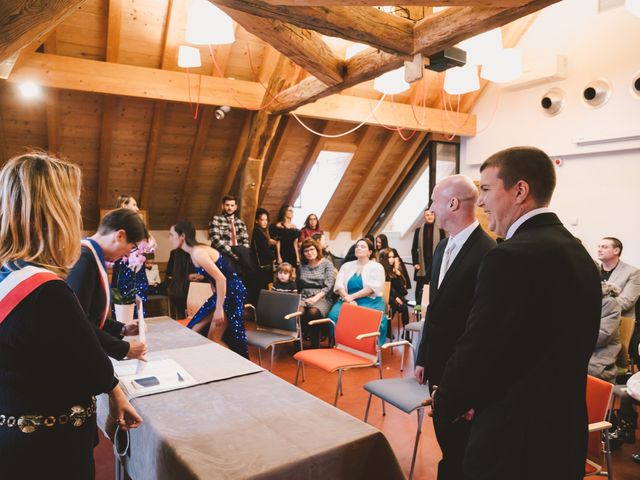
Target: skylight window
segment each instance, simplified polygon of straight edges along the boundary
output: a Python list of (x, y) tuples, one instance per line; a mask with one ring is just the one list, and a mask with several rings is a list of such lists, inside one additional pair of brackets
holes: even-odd
[(308, 215), (312, 213), (316, 215), (320, 218), (335, 191), (353, 156), (353, 152), (343, 152), (322, 150), (319, 154), (315, 163), (305, 181), (299, 197), (294, 204), (294, 213), (293, 222), (301, 229)]

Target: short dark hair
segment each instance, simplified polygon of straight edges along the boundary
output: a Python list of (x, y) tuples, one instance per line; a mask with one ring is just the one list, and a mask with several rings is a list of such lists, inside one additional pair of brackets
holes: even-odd
[(255, 220), (257, 222), (263, 214), (267, 216), (267, 221), (269, 221), (270, 217), (270, 216), (269, 212), (265, 209), (261, 207), (260, 207), (256, 209)]
[(148, 238), (149, 234), (139, 213), (129, 209), (124, 208), (120, 208), (108, 212), (102, 219), (98, 228), (98, 233), (102, 234), (106, 234), (120, 230), (124, 230), (126, 235), (127, 241), (131, 243), (136, 243)]
[(303, 254), (301, 258), (301, 264), (308, 264), (307, 260), (303, 253), (306, 248), (312, 247), (316, 249), (318, 255), (318, 259), (322, 261), (323, 255), (323, 251), (318, 241), (317, 241), (312, 238), (308, 237), (302, 243), (299, 251)]
[(547, 205), (550, 201), (556, 185), (555, 167), (547, 154), (538, 148), (526, 147), (514, 147), (502, 150), (489, 157), (481, 166), (480, 172), (487, 168), (494, 167), (498, 169), (498, 178), (502, 179), (505, 189), (511, 189), (518, 181), (522, 180), (528, 183), (531, 195), (539, 206)]
[(366, 236), (364, 237), (359, 239), (355, 242), (354, 247), (354, 253), (355, 251), (355, 246), (361, 241), (362, 241), (366, 244), (370, 251), (369, 259), (373, 258), (374, 252), (374, 242), (368, 237), (370, 236)]
[(621, 254), (623, 249), (623, 245), (622, 243), (618, 238), (614, 237), (603, 237), (603, 240), (608, 240), (612, 242), (613, 246), (613, 248), (618, 248), (619, 250), (619, 257)]
[(222, 198), (222, 204), (226, 203), (228, 201), (233, 201), (237, 204), (238, 203), (236, 197), (232, 195), (224, 195)]

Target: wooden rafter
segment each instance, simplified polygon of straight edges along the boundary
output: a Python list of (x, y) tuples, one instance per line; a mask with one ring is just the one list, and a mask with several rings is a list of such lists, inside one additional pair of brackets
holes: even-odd
[[(318, 156), (323, 149), (326, 143), (326, 139), (318, 135), (314, 135), (313, 139), (299, 169), (293, 184), (293, 188), (288, 197), (287, 203), (293, 205), (299, 196), (303, 186), (316, 161)], [(322, 133), (327, 133), (330, 124), (326, 121), (317, 129)]]
[[(9, 158), (8, 155), (9, 155), (7, 143), (6, 139), (5, 124), (3, 116), (2, 108), (0, 108), (0, 166), (3, 166)], [(5, 82), (0, 82), (0, 100), (4, 96), (6, 88), (3, 84)]]
[(387, 14), (377, 9), (372, 8), (320, 7), (311, 7), (301, 6), (294, 8), (283, 6), (275, 6), (260, 0), (209, 0), (214, 3), (263, 18), (270, 18), (289, 23), (298, 27), (316, 31), (322, 34), (346, 39), (367, 44), (385, 51), (395, 53), (410, 53), (412, 46), (412, 37), (413, 21)]
[(224, 181), (215, 201), (212, 204), (209, 218), (218, 213), (221, 205), (223, 196), (229, 194), (236, 180), (245, 149), (246, 148), (249, 137), (253, 114), (252, 112), (247, 112), (235, 147), (234, 153), (228, 166)]
[(342, 75), (343, 61), (336, 57), (317, 32), (303, 29), (277, 19), (262, 18), (229, 8), (223, 7), (225, 11), (249, 32), (255, 35), (271, 45), (327, 85), (335, 85), (343, 81)]
[(368, 171), (355, 188), (351, 192), (346, 201), (343, 203), (342, 208), (338, 216), (339, 221), (335, 225), (334, 230), (337, 232), (342, 231), (345, 223), (345, 219), (354, 203), (361, 195), (364, 190), (370, 187), (371, 181), (379, 175), (381, 167), (400, 139), (398, 133), (391, 131), (388, 135), (383, 147), (378, 155), (369, 167)]
[[(482, 32), (501, 26), (559, 1), (560, 0), (533, 0), (521, 7), (509, 8), (479, 7), (453, 7), (430, 16), (416, 23), (413, 36), (414, 41), (413, 52), (422, 54), (427, 57)], [(279, 103), (273, 110), (277, 113), (287, 113), (301, 106), (378, 76), (403, 65), (403, 58), (383, 52), (367, 50), (346, 61), (345, 81), (339, 85), (327, 86), (313, 77), (309, 77), (281, 94)]]
[(265, 49), (257, 80), (262, 84), (266, 85), (269, 81), (277, 63), (278, 59), (281, 54), (267, 43), (265, 45)]
[[(57, 154), (60, 150), (59, 123), (59, 100), (60, 94), (58, 90), (54, 89), (48, 89), (46, 93), (46, 107), (47, 141), (47, 150)], [(57, 36), (54, 29), (44, 42), (44, 49), (45, 53), (53, 54), (57, 53)]]
[(44, 0), (40, 1), (24, 0), (3, 0), (0, 4), (0, 63), (9, 58), (28, 44), (42, 37), (60, 23), (69, 15), (76, 11), (87, 0)]
[[(402, 0), (401, 5), (406, 6), (479, 6), (501, 7), (505, 8), (519, 6), (526, 4), (528, 0)], [(382, 2), (379, 0), (264, 0), (264, 2), (272, 5), (295, 6), (377, 6)]]
[(274, 173), (279, 170), (284, 154), (287, 149), (288, 140), (292, 133), (293, 129), (289, 117), (284, 117), (280, 123), (280, 128), (282, 128), (282, 134), (276, 143), (274, 143), (273, 154), (272, 158), (268, 165), (266, 165), (263, 174), (263, 180), (260, 192), (260, 202), (264, 200), (264, 195), (269, 188), (273, 180)]
[(253, 226), (253, 217), (258, 206), (259, 194), (261, 188), (264, 160), (282, 116), (269, 114), (265, 107), (268, 102), (283, 89), (290, 85), (293, 76), (291, 73), (295, 71), (295, 65), (284, 56), (280, 56), (270, 80), (264, 98), (264, 105), (253, 118), (248, 141), (243, 156), (243, 165), (240, 196), (240, 200), (242, 204), (242, 217), (251, 233)]
[(193, 190), (193, 186), (204, 152), (214, 112), (214, 107), (206, 106), (201, 109), (196, 132), (187, 165), (187, 172), (185, 176), (177, 212), (177, 220), (185, 218), (189, 202), (190, 194)]
[(415, 159), (420, 150), (420, 147), (424, 148), (425, 137), (428, 134), (420, 132), (408, 147), (397, 165), (397, 168), (393, 169), (391, 175), (383, 188), (376, 197), (373, 203), (368, 206), (366, 210), (369, 214), (361, 219), (351, 232), (352, 236), (359, 235), (366, 232), (371, 226), (380, 213), (380, 211), (388, 201), (388, 197), (397, 181), (415, 163)]
[(341, 203), (338, 197), (343, 194), (345, 188), (345, 183), (351, 179), (359, 165), (359, 159), (362, 154), (361, 146), (371, 142), (377, 133), (375, 128), (368, 126), (364, 126), (358, 144), (358, 148), (352, 158), (337, 187), (327, 205), (322, 215), (320, 220), (324, 230), (330, 232), (332, 238), (334, 238), (338, 232), (334, 230), (342, 220), (338, 214), (341, 208)]

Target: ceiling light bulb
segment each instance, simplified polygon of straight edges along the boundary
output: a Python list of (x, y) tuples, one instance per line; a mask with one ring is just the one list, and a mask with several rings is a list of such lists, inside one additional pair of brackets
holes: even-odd
[(522, 63), (521, 50), (514, 48), (504, 49), (498, 52), (491, 61), (482, 65), (481, 77), (487, 80), (498, 83), (506, 83), (517, 79), (522, 73), (523, 68)]
[(27, 82), (19, 84), (19, 89), (22, 95), (26, 98), (35, 98), (41, 96), (41, 86), (33, 82)]
[(193, 0), (189, 8), (187, 17), (186, 38), (187, 42), (198, 45), (221, 44), (232, 44), (235, 40), (235, 35), (233, 22), (229, 16), (217, 7), (206, 0)]
[(477, 67), (472, 65), (467, 65), (460, 67), (453, 67), (445, 71), (444, 90), (451, 95), (456, 95), (463, 94), (475, 91), (480, 88)]
[(178, 66), (182, 68), (197, 68), (202, 65), (201, 60), (200, 52), (198, 48), (183, 45), (179, 47), (178, 58)]
[(393, 95), (401, 93), (409, 89), (410, 85), (405, 80), (405, 68), (401, 66), (399, 69), (393, 70), (375, 78), (373, 88), (377, 91), (389, 95)]

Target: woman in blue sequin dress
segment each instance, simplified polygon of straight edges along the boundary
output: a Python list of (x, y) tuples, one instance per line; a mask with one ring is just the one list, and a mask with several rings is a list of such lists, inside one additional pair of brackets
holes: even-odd
[(169, 237), (173, 248), (180, 248), (190, 254), (192, 261), (198, 272), (206, 277), (214, 288), (214, 293), (197, 312), (187, 326), (206, 336), (211, 340), (222, 345), (247, 358), (248, 354), (246, 335), (244, 324), (244, 308), (246, 297), (246, 288), (235, 272), (234, 273), (217, 250), (199, 242), (195, 238), (195, 229), (191, 223), (186, 221), (181, 221), (171, 227)]

